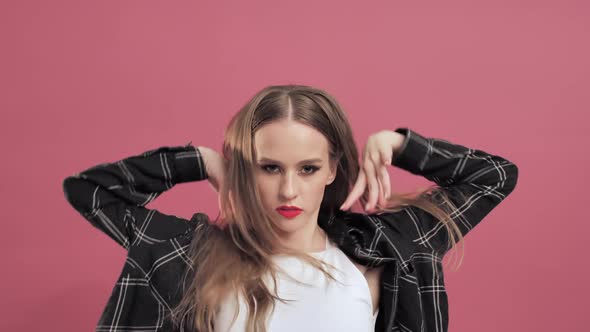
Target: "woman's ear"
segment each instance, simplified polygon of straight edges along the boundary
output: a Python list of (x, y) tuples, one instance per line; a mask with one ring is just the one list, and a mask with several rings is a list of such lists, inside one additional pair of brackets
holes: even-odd
[(335, 163), (331, 163), (330, 166), (330, 174), (328, 178), (328, 181), (326, 185), (330, 185), (334, 180), (336, 176), (336, 167)]
[(326, 185), (330, 185), (334, 180), (335, 178), (334, 176), (330, 176), (328, 179), (328, 181)]

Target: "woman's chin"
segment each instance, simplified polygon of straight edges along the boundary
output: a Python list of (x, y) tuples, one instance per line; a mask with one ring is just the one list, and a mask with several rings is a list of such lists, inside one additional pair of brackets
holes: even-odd
[(288, 218), (278, 214), (273, 221), (276, 228), (280, 231), (284, 233), (291, 233), (296, 231), (302, 228), (305, 224), (302, 219), (300, 215), (294, 218)]

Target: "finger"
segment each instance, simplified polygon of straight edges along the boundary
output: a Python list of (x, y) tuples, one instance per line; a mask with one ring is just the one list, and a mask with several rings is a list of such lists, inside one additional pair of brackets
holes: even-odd
[(391, 148), (388, 144), (382, 144), (379, 149), (380, 153), (381, 163), (383, 165), (391, 165), (392, 160), (393, 152)]
[(343, 204), (341, 205), (341, 209), (344, 210), (350, 208), (362, 193), (366, 184), (365, 181), (365, 177), (364, 173), (361, 168), (358, 174), (357, 179), (351, 191)]
[(379, 179), (378, 184), (379, 188), (378, 195), (378, 205), (381, 207), (385, 206), (385, 201), (386, 203), (384, 188), (383, 184), (381, 180), (381, 175), (379, 175)]
[(218, 217), (214, 220), (209, 221), (214, 225), (219, 227), (220, 226), (221, 226), (225, 218), (224, 209), (223, 210), (224, 203), (223, 205), (223, 200), (220, 194), (218, 196), (218, 201), (219, 213)]
[(380, 180), (382, 187), (383, 185), (384, 199), (386, 200), (390, 197), (391, 193), (391, 186), (389, 174), (387, 170), (387, 166), (383, 165), (382, 164), (380, 171), (381, 180)]
[(388, 144), (384, 144), (380, 150), (382, 166), (382, 172), (383, 182), (385, 190), (386, 196), (386, 200), (391, 194), (391, 185), (388, 172), (387, 171), (387, 167), (392, 164), (393, 153), (393, 149)]
[(233, 204), (232, 193), (231, 189), (227, 194), (227, 196), (223, 196), (221, 192), (220, 193), (218, 197), (219, 198), (220, 208), (220, 216), (219, 225), (222, 226), (227, 225), (227, 221), (230, 215), (233, 219), (235, 215)]
[(369, 196), (368, 201), (365, 207), (365, 210), (372, 210), (376, 203), (378, 198), (379, 187), (376, 175), (375, 164), (373, 160), (367, 159), (364, 164), (367, 181)]
[(223, 218), (225, 217), (224, 212), (224, 204), (222, 202), (222, 196), (220, 193), (218, 196), (218, 207), (220, 212), (220, 216)]
[(349, 208), (353, 205), (356, 200), (362, 195), (365, 189), (366, 183), (366, 177), (363, 170), (361, 168), (358, 175), (357, 180), (351, 191), (347, 197), (345, 201), (341, 206), (340, 210), (345, 210)]
[(388, 200), (391, 198), (392, 194), (392, 189), (391, 180), (390, 176), (388, 172), (388, 167), (386, 166), (385, 165), (384, 176), (386, 187), (386, 199)]

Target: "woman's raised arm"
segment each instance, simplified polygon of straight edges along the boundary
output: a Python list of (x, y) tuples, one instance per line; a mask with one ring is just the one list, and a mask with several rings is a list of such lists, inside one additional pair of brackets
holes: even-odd
[(154, 209), (148, 209), (144, 207), (164, 192), (179, 183), (208, 179), (204, 160), (199, 150), (189, 143), (185, 146), (161, 147), (114, 162), (100, 164), (64, 179), (63, 186), (65, 197), (72, 207), (92, 224), (128, 250), (135, 245), (163, 242), (190, 229), (188, 220), (171, 215), (164, 214)]
[[(457, 208), (457, 212), (450, 215), (464, 236), (468, 234), (474, 227), (512, 192), (517, 184), (518, 172), (517, 166), (505, 158), (476, 149), (470, 148), (441, 139), (425, 137), (407, 128), (399, 128), (394, 131), (406, 135), (402, 148), (394, 154), (392, 164), (414, 174), (422, 176), (436, 183), (447, 195)], [(412, 220), (413, 227), (407, 227), (413, 231), (412, 239), (415, 244), (425, 246), (440, 253), (448, 251), (447, 245), (448, 235), (446, 228), (432, 215), (421, 209), (411, 206), (399, 212), (382, 214), (381, 218), (387, 223), (393, 224), (399, 222), (400, 218)]]

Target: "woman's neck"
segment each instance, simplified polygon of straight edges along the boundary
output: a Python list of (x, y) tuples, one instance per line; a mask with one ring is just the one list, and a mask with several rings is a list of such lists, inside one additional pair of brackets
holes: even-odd
[(320, 252), (326, 250), (326, 239), (327, 235), (316, 223), (309, 229), (301, 229), (300, 231), (288, 234), (281, 236), (281, 240), (282, 244), (289, 248), (302, 251), (307, 253)]

